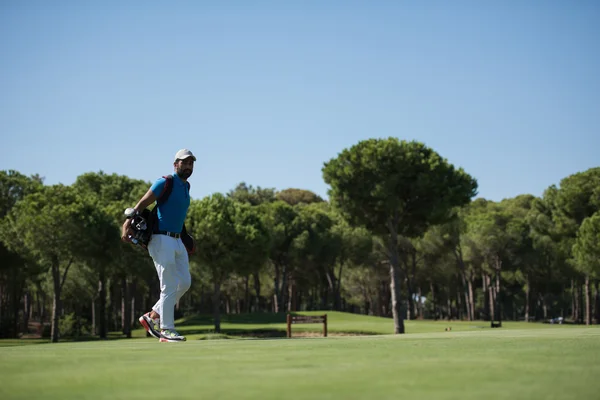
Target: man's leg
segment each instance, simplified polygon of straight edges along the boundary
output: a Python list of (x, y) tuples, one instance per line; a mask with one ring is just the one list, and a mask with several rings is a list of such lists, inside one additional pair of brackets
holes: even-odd
[[(146, 313), (139, 317), (139, 321), (148, 334), (158, 339), (161, 339), (160, 328), (160, 310), (162, 306), (160, 299), (153, 307), (151, 311)], [(152, 237), (148, 246), (148, 251), (153, 258), (158, 257), (161, 252), (162, 241), (156, 236)], [(158, 268), (155, 261), (155, 267), (158, 273)], [(159, 279), (162, 277), (159, 273)], [(161, 281), (161, 287), (162, 285), (162, 279)]]
[(189, 269), (189, 259), (187, 251), (181, 240), (178, 240), (178, 249), (175, 254), (175, 258), (177, 274), (177, 280), (178, 282), (176, 296), (176, 304), (180, 300), (183, 295), (188, 291), (191, 285), (191, 275)]
[(177, 273), (175, 261), (176, 239), (163, 235), (154, 235), (148, 249), (154, 261), (160, 284), (160, 297), (157, 303), (153, 306), (153, 311), (160, 315), (160, 329), (174, 329), (174, 306), (176, 301), (177, 283)]

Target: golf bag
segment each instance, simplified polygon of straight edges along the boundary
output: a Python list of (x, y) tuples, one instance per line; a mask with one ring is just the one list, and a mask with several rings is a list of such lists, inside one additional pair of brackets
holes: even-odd
[[(139, 245), (146, 248), (153, 234), (158, 233), (158, 205), (166, 202), (172, 191), (173, 185), (172, 186), (173, 175), (164, 176), (166, 182), (162, 192), (157, 199), (155, 207), (152, 210), (144, 209), (141, 213), (127, 217), (132, 219), (130, 227), (133, 233), (130, 238), (134, 244)], [(181, 234), (181, 239), (189, 255), (195, 253), (195, 240), (187, 231), (184, 223)], [(190, 184), (186, 182), (189, 190)]]

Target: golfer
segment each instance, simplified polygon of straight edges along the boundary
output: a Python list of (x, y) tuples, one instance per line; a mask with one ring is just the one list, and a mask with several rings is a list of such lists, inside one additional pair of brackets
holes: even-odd
[[(148, 244), (148, 251), (155, 265), (160, 283), (160, 298), (150, 311), (140, 317), (139, 321), (147, 331), (161, 342), (179, 342), (187, 340), (175, 330), (174, 321), (174, 309), (176, 304), (191, 286), (188, 253), (181, 239), (181, 233), (190, 203), (189, 186), (188, 179), (192, 174), (196, 158), (190, 150), (182, 149), (176, 153), (174, 160), (174, 172), (172, 182), (172, 191), (166, 202), (156, 205), (158, 209), (157, 218), (158, 227), (154, 232)], [(157, 180), (140, 200), (134, 208), (136, 212), (140, 213), (159, 198), (166, 184), (166, 177)], [(122, 240), (129, 241), (130, 219), (126, 219), (122, 229)]]

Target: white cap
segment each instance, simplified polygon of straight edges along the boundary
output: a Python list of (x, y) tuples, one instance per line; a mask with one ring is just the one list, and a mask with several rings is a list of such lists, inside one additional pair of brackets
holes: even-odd
[(196, 158), (190, 150), (186, 149), (182, 149), (178, 151), (175, 156), (175, 162), (178, 160), (182, 160), (188, 158), (188, 157), (192, 157), (195, 162), (196, 160)]

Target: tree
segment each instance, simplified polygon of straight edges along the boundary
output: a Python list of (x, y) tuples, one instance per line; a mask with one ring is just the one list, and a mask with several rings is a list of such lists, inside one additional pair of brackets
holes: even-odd
[[(255, 285), (259, 285), (259, 274), (268, 259), (270, 243), (270, 233), (267, 225), (265, 221), (265, 210), (258, 207), (252, 207), (246, 204), (236, 206), (236, 232), (241, 240), (238, 244), (239, 259), (235, 271), (244, 277), (245, 285), (244, 284), (246, 310), (249, 311), (250, 307), (249, 280), (250, 274), (253, 274), (255, 278)], [(258, 293), (256, 306), (260, 307)]]
[(437, 153), (423, 144), (416, 142), (401, 141), (395, 138), (363, 140), (325, 164), (323, 171), (325, 182), (332, 186), (329, 192), (332, 202), (351, 223), (365, 226), (376, 234), (385, 235), (390, 266), (392, 301), (392, 310), (396, 333), (404, 333), (399, 280), (399, 253), (398, 236), (417, 237), (423, 235), (429, 226), (445, 222), (449, 217), (450, 209), (467, 204), (476, 193), (477, 185), (476, 181), (461, 169), (456, 169)]
[(293, 188), (289, 188), (276, 193), (276, 199), (283, 201), (293, 206), (299, 204), (304, 203), (306, 204), (323, 202), (323, 199), (319, 196), (311, 191), (302, 189)]
[(292, 268), (290, 273), (291, 289), (291, 295), (287, 309), (291, 311), (298, 311), (298, 290), (304, 288), (303, 292), (308, 293), (312, 288), (311, 308), (326, 309), (329, 303), (329, 295), (334, 293), (337, 289), (337, 279), (334, 269), (336, 259), (340, 251), (341, 243), (341, 237), (332, 230), (334, 221), (324, 208), (316, 204), (299, 204), (295, 208), (298, 214), (294, 224), (298, 230), (298, 235), (293, 239), (290, 252)]
[[(561, 218), (557, 214), (556, 201), (558, 194), (558, 188), (551, 186), (545, 190), (542, 197), (534, 199), (531, 204), (531, 208), (526, 217), (526, 221), (530, 228), (530, 235), (535, 254), (537, 267), (534, 276), (528, 278), (526, 289), (526, 301), (530, 291), (537, 290), (537, 296), (541, 301), (544, 320), (547, 316), (547, 295), (552, 292), (561, 299), (561, 303), (565, 303), (565, 298), (570, 295), (572, 316), (574, 320), (578, 320), (577, 292), (575, 285), (577, 274), (568, 263), (573, 243), (572, 239), (563, 233), (564, 231), (559, 227), (563, 224), (555, 223), (556, 219)], [(566, 287), (565, 282), (570, 282), (571, 288), (570, 293)], [(531, 316), (526, 312), (527, 320)]]
[(231, 190), (227, 195), (229, 197), (237, 201), (255, 206), (260, 204), (272, 202), (276, 200), (275, 195), (275, 190), (270, 188), (261, 188), (260, 186), (255, 188), (251, 185), (248, 186), (245, 182), (241, 182), (241, 183), (237, 185), (235, 189)]
[[(0, 336), (11, 337), (17, 337), (19, 329), (19, 317), (21, 297), (25, 306), (31, 304), (31, 293), (25, 288), (28, 280), (34, 280), (39, 271), (39, 265), (33, 260), (29, 260), (8, 249), (7, 244), (2, 241), (0, 236)], [(18, 201), (22, 200), (26, 195), (41, 190), (43, 179), (36, 175), (28, 177), (14, 170), (0, 171), (0, 221), (5, 217)], [(23, 310), (23, 329), (27, 330), (29, 310)]]
[(58, 323), (62, 308), (61, 297), (61, 292), (69, 270), (75, 260), (85, 254), (88, 243), (88, 233), (96, 222), (97, 211), (94, 206), (80, 197), (75, 189), (62, 185), (54, 185), (27, 196), (21, 201), (16, 204), (6, 218), (7, 225), (3, 230), (3, 237), (12, 250), (25, 257), (38, 259), (41, 264), (48, 266), (52, 277), (54, 295), (52, 313), (52, 329), (51, 340), (56, 343), (59, 339), (59, 327)]
[[(506, 283), (523, 285), (526, 293), (525, 308), (526, 317), (528, 313), (530, 278), (534, 274), (536, 261), (532, 238), (530, 234), (530, 224), (526, 221), (535, 197), (528, 195), (522, 195), (514, 198), (504, 200), (498, 203), (481, 199), (474, 201), (470, 206), (464, 216), (466, 230), (463, 236), (466, 244), (465, 249), (465, 258), (468, 263), (479, 268), (482, 272), (483, 296), (489, 295), (489, 301), (484, 300), (485, 315), (494, 320), (502, 319), (502, 311), (497, 308), (506, 302), (499, 299)], [(508, 304), (514, 306), (513, 301)]]
[[(91, 172), (78, 176), (73, 186), (81, 194), (89, 197), (108, 219), (100, 222), (89, 234), (97, 235), (89, 249), (85, 262), (88, 267), (96, 274), (97, 295), (92, 299), (93, 315), (95, 316), (96, 299), (98, 308), (98, 333), (101, 338), (106, 338), (108, 333), (107, 320), (107, 285), (110, 278), (114, 281), (121, 281), (126, 297), (134, 295), (129, 289), (139, 276), (148, 276), (155, 277), (155, 270), (145, 251), (136, 251), (131, 245), (120, 241), (120, 228), (123, 222), (123, 211), (137, 202), (147, 190), (150, 184), (141, 180), (135, 180), (125, 176), (114, 174), (108, 175), (101, 171), (97, 173)], [(123, 320), (127, 321), (123, 327), (124, 333), (129, 337), (131, 333), (129, 321), (131, 321), (131, 307), (125, 306)], [(128, 305), (130, 298), (125, 298), (123, 304)]]
[(332, 234), (339, 239), (339, 247), (335, 264), (336, 271), (332, 269), (330, 273), (333, 277), (329, 280), (333, 283), (334, 306), (334, 310), (341, 310), (342, 302), (341, 292), (343, 275), (345, 270), (367, 263), (372, 252), (373, 246), (373, 239), (371, 233), (363, 227), (355, 227), (350, 225), (344, 220), (334, 215), (335, 224), (332, 228)]
[[(600, 167), (596, 167), (569, 176), (561, 180), (559, 189), (552, 186), (548, 189), (551, 201), (550, 206), (556, 239), (560, 245), (560, 250), (566, 260), (573, 260), (572, 252), (578, 231), (584, 220), (600, 210)], [(589, 298), (589, 276), (582, 275), (579, 271), (575, 270), (579, 276), (576, 277), (577, 285), (581, 289), (581, 280), (584, 280), (586, 304), (586, 310), (590, 309)], [(582, 313), (576, 312), (576, 319), (581, 320)], [(578, 300), (572, 303), (577, 307)]]
[(269, 253), (270, 260), (274, 267), (274, 276), (273, 274), (275, 297), (275, 312), (283, 312), (287, 303), (288, 279), (292, 272), (292, 252), (294, 240), (301, 234), (302, 228), (299, 222), (297, 209), (282, 201), (277, 201), (268, 205), (266, 212), (266, 221), (271, 237)]
[(228, 197), (218, 194), (197, 201), (193, 201), (190, 206), (188, 214), (189, 222), (189, 232), (194, 236), (197, 246), (197, 250), (193, 258), (208, 270), (213, 288), (213, 306), (215, 331), (220, 333), (220, 309), (221, 287), (224, 282), (232, 273), (246, 269), (250, 257), (266, 259), (266, 251), (268, 244), (268, 233), (261, 220), (252, 210)]
[(529, 321), (531, 297), (531, 287), (533, 282), (539, 280), (541, 274), (539, 269), (543, 269), (539, 255), (534, 246), (534, 236), (532, 233), (532, 228), (529, 222), (529, 217), (533, 206), (537, 199), (531, 195), (520, 195), (513, 198), (505, 199), (500, 202), (500, 206), (509, 219), (506, 229), (506, 235), (510, 239), (505, 261), (510, 264), (515, 282), (520, 285), (519, 290), (524, 290), (525, 294), (525, 299), (524, 316), (526, 321)]
[(466, 207), (458, 208), (453, 212), (453, 216), (447, 223), (432, 227), (425, 236), (428, 240), (428, 254), (435, 259), (441, 257), (445, 250), (451, 253), (456, 263), (460, 275), (465, 302), (468, 320), (475, 320), (475, 302), (474, 298), (473, 285), (475, 265), (466, 258), (470, 249), (465, 239), (467, 238), (467, 216), (474, 210), (478, 209), (478, 203), (484, 202), (484, 199), (477, 199)]
[(600, 211), (589, 217), (584, 219), (577, 233), (577, 237), (573, 249), (574, 262), (577, 269), (585, 275), (585, 285), (586, 307), (585, 319), (586, 325), (591, 324), (590, 285), (590, 277), (598, 279), (600, 276)]

